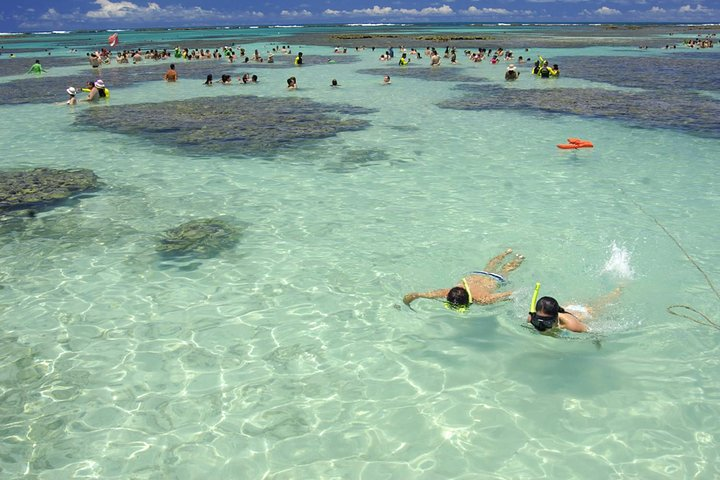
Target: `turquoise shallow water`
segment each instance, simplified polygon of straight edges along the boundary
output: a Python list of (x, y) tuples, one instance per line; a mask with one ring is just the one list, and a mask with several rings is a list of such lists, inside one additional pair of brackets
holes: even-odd
[[(720, 384), (717, 330), (668, 314), (668, 305), (687, 304), (717, 320), (718, 300), (701, 272), (720, 284), (716, 223), (720, 203), (716, 158), (720, 141), (670, 130), (645, 129), (610, 120), (522, 111), (460, 111), (437, 108), (437, 102), (464, 95), (453, 83), (398, 76), (396, 65), (382, 65), (370, 49), (357, 53), (357, 63), (247, 70), (260, 75), (260, 84), (205, 87), (189, 78), (172, 85), (153, 78), (130, 87), (112, 86), (112, 105), (226, 95), (291, 96), (372, 108), (370, 128), (308, 143), (267, 157), (189, 156), (165, 144), (80, 126), (73, 119), (88, 106), (39, 105), (1, 106), (2, 170), (31, 167), (92, 168), (105, 184), (99, 191), (49, 211), (0, 236), (0, 405), (3, 477), (70, 478), (510, 478), (715, 478), (720, 475)], [(434, 302), (418, 300), (413, 311), (401, 304), (403, 293), (447, 287), (508, 246), (528, 257), (510, 279), (513, 301), (456, 314)], [(591, 321), (593, 334), (544, 337), (525, 327), (525, 315), (535, 281), (563, 303), (588, 302), (622, 284), (620, 299)], [(226, 215), (245, 230), (238, 246), (210, 259), (166, 260), (154, 252), (161, 232), (191, 219)], [(445, 63), (440, 67), (500, 85), (504, 66)], [(569, 137), (591, 138), (596, 148), (564, 152), (554, 146)], [(380, 67), (394, 77), (392, 86), (357, 70)], [(332, 47), (307, 47), (305, 54), (333, 57)], [(290, 74), (297, 76), (300, 90), (288, 93), (282, 85)], [(597, 82), (560, 78), (557, 85), (596, 86)], [(513, 88), (537, 87), (526, 70)], [(61, 67), (83, 82), (89, 68)], [(207, 63), (217, 78), (226, 67)], [(668, 233), (672, 234), (698, 266), (692, 264)], [(328, 88), (331, 78), (341, 81), (338, 89)]]

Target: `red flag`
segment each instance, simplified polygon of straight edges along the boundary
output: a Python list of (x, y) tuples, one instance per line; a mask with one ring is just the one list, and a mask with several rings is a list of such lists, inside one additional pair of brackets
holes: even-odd
[(111, 47), (113, 47), (119, 44), (119, 40), (118, 33), (114, 33), (108, 37), (108, 41)]

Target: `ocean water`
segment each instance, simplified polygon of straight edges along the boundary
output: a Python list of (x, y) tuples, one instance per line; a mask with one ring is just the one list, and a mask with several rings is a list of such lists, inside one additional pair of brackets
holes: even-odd
[[(275, 66), (207, 61), (207, 73), (259, 74), (259, 84), (206, 87), (186, 63), (178, 62), (179, 82), (167, 85), (158, 74), (127, 85), (110, 85), (110, 104), (68, 106), (34, 102), (0, 106), (1, 171), (39, 167), (93, 169), (103, 186), (31, 218), (0, 221), (0, 475), (4, 478), (171, 478), (324, 479), (717, 478), (720, 474), (720, 379), (717, 317), (720, 253), (717, 234), (720, 133), (672, 125), (657, 129), (611, 117), (511, 108), (465, 110), (438, 106), (484, 92), (460, 87), (484, 85), (502, 106), (504, 89), (605, 89), (610, 97), (620, 86), (572, 75), (572, 57), (629, 55), (630, 46), (531, 47), (527, 55), (564, 58), (562, 77), (549, 83), (531, 77), (528, 64), (512, 86), (502, 80), (506, 64), (444, 63), (432, 73), (426, 56), (406, 69), (378, 61), (380, 49), (333, 54), (333, 45), (305, 45), (294, 36), (293, 51), (302, 49), (309, 63), (299, 69), (281, 57)], [(276, 129), (313, 127), (317, 110), (286, 111), (273, 128), (262, 115), (280, 115), (260, 107), (223, 128), (201, 131), (199, 149), (178, 147), (196, 126), (179, 121), (178, 131), (154, 131), (152, 116), (122, 116), (136, 104), (256, 96), (274, 105), (301, 98), (337, 110), (338, 122), (351, 118), (368, 121), (368, 127), (308, 140), (284, 138)], [(449, 287), (508, 247), (527, 258), (502, 289), (515, 291), (510, 301), (456, 313), (429, 299), (403, 306), (404, 293)], [(590, 319), (591, 334), (539, 335), (525, 323), (534, 283), (563, 304), (592, 302), (619, 287), (622, 294)], [(239, 243), (212, 256), (166, 257), (156, 251), (164, 232), (193, 219), (225, 217), (242, 232)], [(235, 37), (214, 31), (120, 32), (157, 43), (218, 38), (218, 47)], [(51, 68), (41, 80), (8, 75), (2, 83), (74, 78), (79, 86), (94, 75), (85, 63)], [(70, 37), (49, 35), (16, 44), (66, 55)], [(245, 49), (265, 52), (276, 44), (257, 28), (242, 38)], [(93, 109), (115, 111), (117, 127), (93, 125)], [(593, 149), (558, 150), (569, 136), (590, 139)], [(258, 124), (262, 124), (268, 139), (233, 146)], [(393, 27), (387, 31), (463, 31), (463, 27)], [(674, 53), (655, 49), (631, 54), (659, 57), (688, 53), (679, 47)], [(568, 26), (543, 29), (545, 36), (567, 37)], [(296, 75), (299, 89), (287, 92), (285, 79)], [(717, 59), (717, 53), (698, 51), (699, 58)], [(382, 71), (392, 76), (392, 85), (382, 85)], [(348, 106), (369, 111), (349, 116)], [(31, 61), (33, 52), (11, 61)], [(136, 134), (121, 132), (136, 122)], [(108, 33), (82, 34), (94, 40)]]

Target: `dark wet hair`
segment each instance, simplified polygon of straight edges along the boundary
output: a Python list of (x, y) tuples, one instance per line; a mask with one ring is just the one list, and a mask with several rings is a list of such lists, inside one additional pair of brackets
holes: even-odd
[(556, 316), (560, 313), (565, 313), (565, 311), (559, 304), (556, 299), (552, 297), (544, 296), (539, 299), (536, 304), (536, 311), (540, 311), (544, 312), (548, 316)]
[(463, 287), (457, 286), (450, 289), (446, 297), (447, 302), (453, 306), (461, 307), (469, 305), (469, 296), (467, 290)]

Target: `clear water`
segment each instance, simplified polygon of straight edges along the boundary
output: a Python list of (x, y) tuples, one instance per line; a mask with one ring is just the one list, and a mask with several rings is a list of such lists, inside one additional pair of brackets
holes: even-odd
[[(720, 476), (720, 382), (718, 330), (667, 313), (671, 304), (689, 305), (717, 321), (718, 300), (703, 275), (720, 285), (720, 251), (717, 240), (719, 141), (666, 130), (641, 129), (606, 120), (505, 111), (455, 111), (436, 108), (436, 102), (462, 94), (447, 83), (396, 77), (396, 65), (386, 65), (394, 84), (355, 71), (379, 66), (376, 52), (358, 52), (359, 63), (258, 70), (260, 85), (207, 88), (187, 78), (171, 86), (156, 78), (132, 87), (112, 86), (112, 105), (218, 95), (303, 96), (317, 101), (374, 107), (369, 130), (346, 133), (267, 159), (197, 158), (138, 138), (82, 128), (72, 118), (86, 106), (28, 105), (1, 107), (2, 170), (37, 166), (93, 169), (105, 184), (101, 191), (45, 213), (0, 237), (0, 438), (0, 472), (4, 478), (336, 478), (715, 478)], [(510, 279), (513, 301), (456, 314), (431, 301), (417, 300), (412, 311), (402, 304), (403, 293), (448, 287), (508, 246), (528, 257)], [(153, 250), (161, 232), (191, 219), (229, 215), (246, 228), (239, 246), (214, 258), (174, 262), (161, 259)], [(525, 318), (534, 282), (563, 303), (586, 303), (622, 285), (621, 297), (590, 322), (594, 333), (544, 337), (527, 328)], [(444, 63), (441, 67), (502, 83), (503, 66)], [(591, 139), (596, 148), (565, 152), (554, 146), (571, 136)], [(306, 55), (334, 55), (330, 46), (302, 48)], [(284, 80), (293, 74), (301, 88), (287, 93)], [(537, 81), (525, 73), (516, 84), (521, 89)], [(77, 66), (78, 84), (83, 83), (90, 69)], [(207, 63), (218, 78), (224, 67)], [(343, 86), (331, 90), (332, 77)]]

